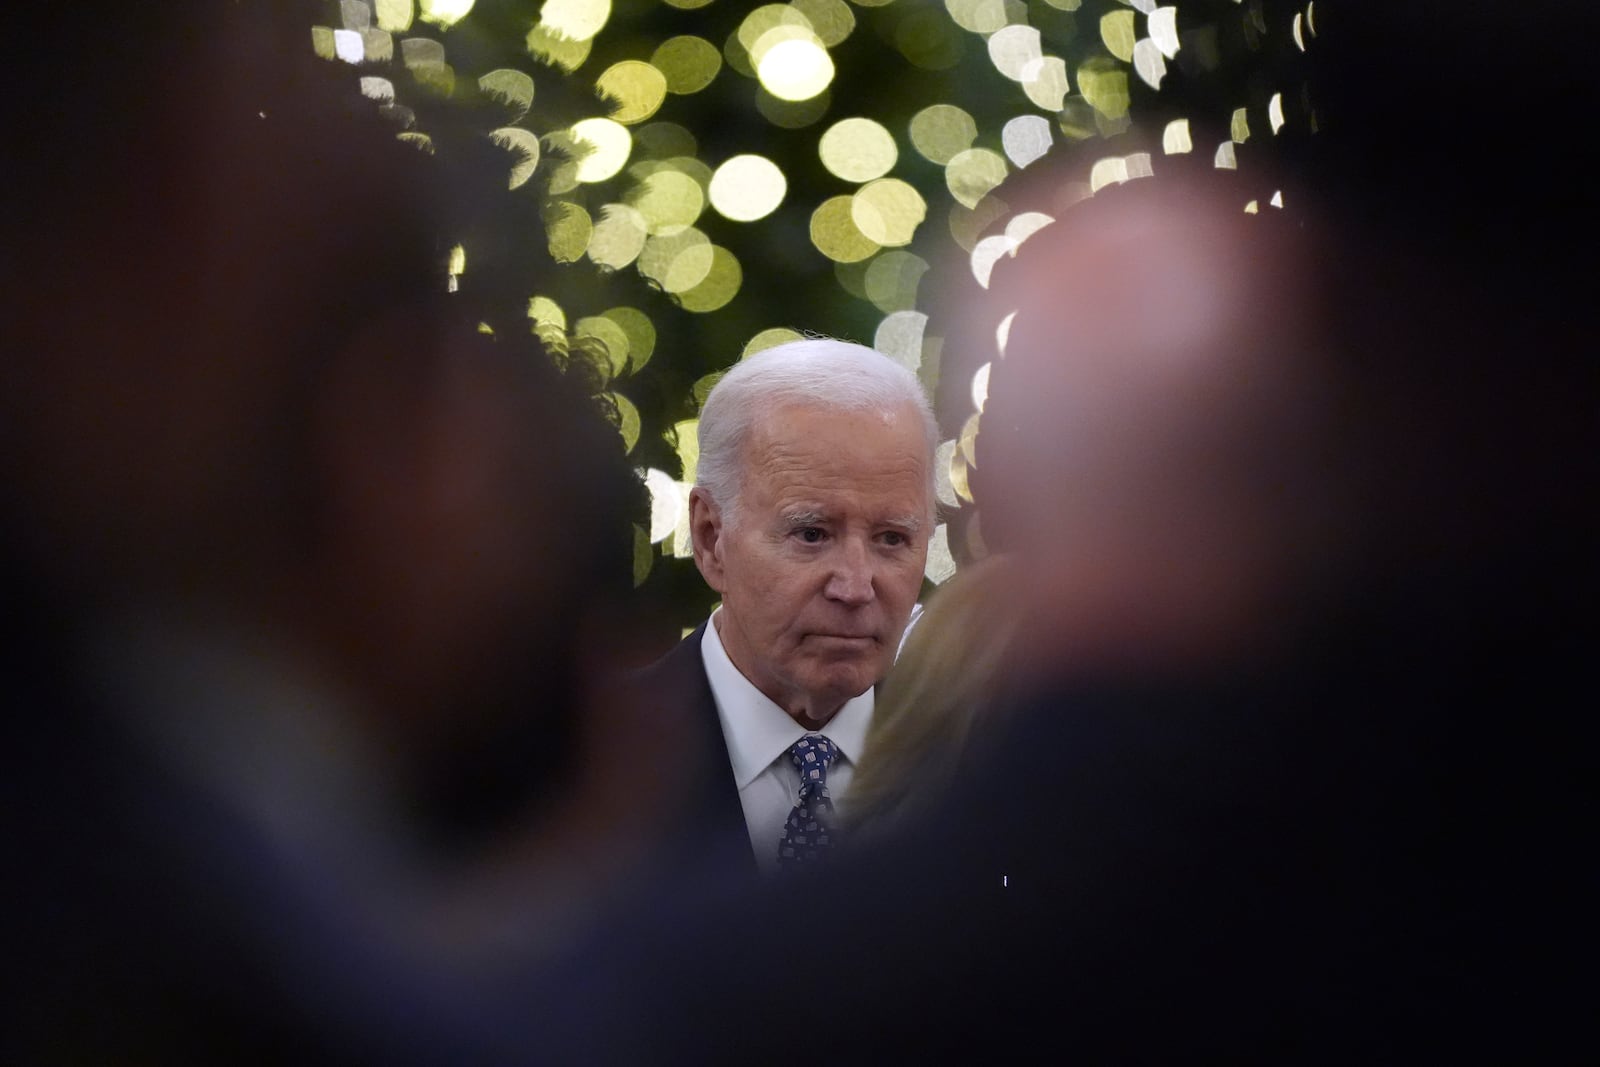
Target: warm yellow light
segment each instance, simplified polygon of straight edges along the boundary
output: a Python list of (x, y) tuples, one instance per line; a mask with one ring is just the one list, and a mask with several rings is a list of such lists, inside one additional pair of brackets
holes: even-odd
[(1024, 71), (1030, 62), (1042, 59), (1040, 31), (1036, 28), (1024, 25), (1009, 25), (989, 36), (987, 47), (992, 63), (1000, 73), (1011, 80), (1021, 82), (1024, 76)]
[(593, 39), (573, 39), (541, 23), (534, 26), (527, 35), (526, 46), (530, 54), (567, 72), (575, 71), (587, 60), (592, 50)]
[(540, 11), (540, 24), (547, 29), (572, 40), (586, 41), (595, 37), (604, 26), (611, 12), (611, 0), (547, 0)]
[(971, 208), (1005, 179), (1008, 169), (1003, 157), (989, 149), (973, 148), (960, 153), (952, 159), (946, 168), (946, 184), (955, 199), (964, 206)]
[(479, 90), (496, 98), (510, 111), (509, 119), (514, 122), (521, 118), (530, 108), (534, 98), (535, 88), (532, 78), (524, 72), (507, 67), (488, 72), (478, 79)]
[(625, 446), (625, 454), (630, 453), (636, 445), (642, 428), (642, 422), (637, 407), (623, 395), (615, 392), (604, 393), (604, 399), (612, 404), (617, 414), (617, 428)]
[(710, 182), (709, 197), (714, 208), (724, 216), (735, 221), (753, 221), (764, 217), (780, 206), (788, 185), (782, 171), (771, 161), (759, 155), (745, 154), (732, 157), (717, 168)]
[(651, 56), (651, 64), (661, 71), (665, 79), (668, 92), (683, 95), (695, 93), (707, 87), (719, 72), (722, 61), (721, 53), (709, 41), (693, 36), (676, 36), (661, 43)]
[(994, 33), (1007, 26), (1008, 14), (1004, 0), (945, 0), (945, 6), (953, 21), (962, 28), (972, 33), (985, 35)]
[(741, 361), (759, 352), (790, 341), (802, 339), (802, 335), (796, 330), (786, 327), (776, 327), (762, 330), (747, 341), (741, 353)]
[(935, 104), (918, 112), (910, 121), (909, 131), (913, 146), (931, 162), (942, 165), (948, 164), (955, 156), (971, 147), (977, 135), (977, 124), (970, 114), (958, 107), (946, 104)]
[(667, 165), (655, 164), (654, 169), (626, 194), (625, 199), (644, 219), (648, 233), (652, 235), (670, 235), (692, 225), (697, 221), (705, 206), (705, 193), (699, 182), (687, 173)]
[(1108, 185), (1126, 182), (1129, 177), (1126, 161), (1121, 157), (1108, 157), (1099, 160), (1092, 166), (1090, 174), (1090, 186), (1095, 193)]
[(1024, 91), (1030, 101), (1040, 108), (1053, 112), (1060, 111), (1070, 90), (1065, 61), (1058, 57), (1050, 56), (1031, 61), (1023, 68), (1021, 82)]
[(418, 6), (421, 16), (424, 20), (446, 27), (450, 26), (464, 17), (472, 10), (475, 0), (418, 0)]
[(586, 152), (577, 162), (576, 180), (584, 184), (607, 180), (617, 174), (625, 164), (631, 150), (631, 136), (625, 127), (611, 119), (591, 118), (579, 121), (571, 127), (571, 135)]
[(648, 235), (646, 220), (640, 212), (624, 203), (603, 205), (600, 220), (595, 225), (587, 247), (587, 256), (599, 266), (612, 270), (618, 270), (633, 262), (643, 250)]
[(551, 327), (558, 330), (565, 331), (568, 320), (565, 311), (552, 299), (541, 295), (530, 298), (528, 308), (528, 318), (534, 327)]
[(855, 18), (848, 4), (841, 0), (793, 0), (791, 6), (806, 17), (822, 44), (830, 48), (839, 44), (847, 38), (856, 26)]
[(629, 354), (629, 339), (627, 333), (615, 322), (605, 316), (588, 316), (577, 320), (572, 331), (575, 339), (588, 339), (598, 344), (605, 350), (611, 376), (619, 375), (627, 366)]
[(852, 217), (852, 197), (840, 194), (825, 201), (812, 214), (809, 230), (812, 242), (825, 256), (837, 263), (854, 263), (865, 259), (879, 250), (880, 245), (863, 234)]
[(790, 38), (766, 48), (756, 67), (759, 82), (774, 96), (785, 101), (802, 101), (817, 96), (830, 85), (834, 75), (834, 65), (826, 50), (814, 39)]
[(363, 96), (385, 104), (394, 103), (395, 91), (392, 81), (386, 78), (368, 76), (359, 79), (360, 90)]
[(736, 257), (728, 250), (719, 246), (711, 246), (712, 260), (704, 277), (695, 285), (679, 293), (679, 304), (686, 310), (697, 313), (705, 313), (718, 310), (734, 298), (742, 284), (742, 269)]
[(649, 237), (637, 261), (637, 268), (642, 275), (653, 281), (666, 292), (681, 292), (693, 287), (704, 279), (711, 269), (713, 258), (712, 247), (708, 237), (696, 228), (690, 227), (672, 235)]
[(644, 312), (629, 306), (618, 306), (601, 313), (616, 323), (627, 335), (629, 343), (629, 370), (637, 371), (648, 362), (654, 351), (657, 336), (654, 324)]
[(898, 153), (893, 137), (886, 128), (871, 119), (856, 117), (841, 120), (828, 129), (819, 140), (818, 149), (821, 160), (830, 172), (847, 181), (859, 183), (869, 181), (887, 174), (897, 162)]
[(1136, 16), (1133, 10), (1118, 10), (1102, 16), (1100, 23), (1100, 32), (1103, 43), (1109, 52), (1118, 59), (1126, 63), (1132, 61), (1136, 35), (1135, 21)]
[(666, 96), (667, 82), (665, 75), (652, 65), (638, 60), (625, 60), (613, 65), (600, 75), (595, 84), (596, 93), (614, 101), (615, 110), (610, 117), (622, 124), (629, 125), (647, 120), (659, 109)]
[(541, 150), (539, 138), (530, 131), (517, 127), (503, 127), (493, 131), (488, 135), (490, 140), (511, 152), (514, 159), (508, 175), (509, 188), (517, 188), (526, 182), (536, 170), (540, 159)]
[(863, 281), (863, 288), (869, 301), (882, 311), (889, 312), (914, 310), (917, 300), (917, 291), (923, 277), (931, 267), (924, 259), (899, 249), (885, 252), (874, 258), (868, 266)]
[(913, 186), (899, 179), (883, 178), (870, 183), (860, 189), (852, 198), (851, 217), (863, 235), (880, 245), (890, 247), (908, 244), (926, 215), (926, 203)]
[(411, 27), (414, 13), (412, 0), (375, 0), (375, 11), (378, 27), (384, 31), (395, 32), (405, 31)]
[(1119, 120), (1126, 116), (1130, 105), (1127, 72), (1105, 57), (1092, 57), (1078, 68), (1077, 77), (1079, 89), (1084, 99), (1101, 115), (1108, 119)]
[(553, 259), (559, 263), (575, 262), (584, 255), (593, 231), (593, 222), (587, 211), (579, 204), (568, 201), (554, 201), (546, 207), (544, 214), (549, 250)]
[(1166, 126), (1163, 133), (1163, 151), (1167, 154), (1181, 154), (1191, 152), (1193, 147), (1188, 119), (1181, 118), (1170, 121)]

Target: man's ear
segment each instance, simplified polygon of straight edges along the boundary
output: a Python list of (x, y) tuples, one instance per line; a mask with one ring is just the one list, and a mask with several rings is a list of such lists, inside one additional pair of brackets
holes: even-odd
[(695, 562), (707, 584), (716, 592), (723, 593), (725, 582), (722, 537), (724, 526), (721, 510), (703, 488), (696, 487), (691, 490), (689, 501), (689, 526)]

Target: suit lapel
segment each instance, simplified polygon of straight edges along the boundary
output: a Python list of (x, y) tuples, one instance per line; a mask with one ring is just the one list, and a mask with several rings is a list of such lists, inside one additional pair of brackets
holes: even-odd
[(701, 761), (688, 797), (692, 818), (712, 834), (717, 853), (735, 852), (754, 868), (755, 862), (723, 732), (701, 654), (701, 644), (707, 624), (703, 624), (658, 661), (640, 671), (636, 677), (640, 698), (654, 702), (670, 701), (679, 704), (680, 720), (692, 725), (692, 743)]

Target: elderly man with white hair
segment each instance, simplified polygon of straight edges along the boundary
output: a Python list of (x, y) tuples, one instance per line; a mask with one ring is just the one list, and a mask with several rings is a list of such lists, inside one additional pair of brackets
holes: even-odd
[(873, 712), (875, 687), (890, 667), (917, 600), (933, 521), (932, 460), (938, 428), (915, 374), (872, 348), (834, 340), (809, 338), (777, 346), (736, 365), (713, 389), (700, 416), (698, 481), (689, 498), (695, 564), (722, 601), (707, 623), (635, 679), (651, 701), (669, 702), (705, 726), (706, 774), (697, 804), (730, 834), (739, 819), (757, 867), (765, 873), (822, 859), (833, 846), (833, 804), (847, 788)]

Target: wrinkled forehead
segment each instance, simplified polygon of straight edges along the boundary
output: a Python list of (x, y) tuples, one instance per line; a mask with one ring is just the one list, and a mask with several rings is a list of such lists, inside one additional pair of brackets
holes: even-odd
[(843, 444), (854, 440), (862, 433), (889, 431), (918, 442), (919, 451), (927, 451), (921, 414), (912, 402), (904, 400), (822, 403), (808, 399), (790, 399), (779, 397), (759, 406), (746, 440), (747, 451), (785, 437), (803, 436)]
[(880, 408), (839, 409), (816, 405), (780, 407), (754, 422), (741, 462), (742, 495), (746, 500), (789, 513), (822, 515), (836, 510), (869, 513), (876, 519), (926, 519), (931, 509), (931, 464), (920, 414), (909, 404), (902, 410)]
[(749, 429), (742, 448), (743, 471), (746, 475), (777, 458), (791, 458), (820, 465), (859, 466), (865, 471), (885, 466), (909, 465), (925, 472), (931, 467), (932, 453), (920, 412), (910, 402), (883, 404), (831, 405), (808, 402), (776, 403), (760, 410)]

